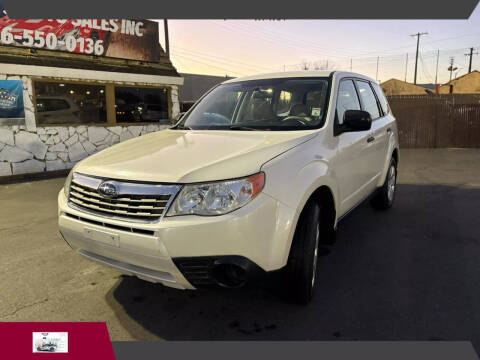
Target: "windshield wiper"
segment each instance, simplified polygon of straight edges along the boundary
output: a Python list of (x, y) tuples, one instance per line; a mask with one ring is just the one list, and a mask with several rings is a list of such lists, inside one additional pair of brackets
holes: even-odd
[(193, 130), (193, 129), (187, 126), (178, 124), (179, 125), (174, 126), (172, 129), (188, 130)]
[(254, 128), (246, 126), (238, 125), (233, 125), (228, 128), (231, 130), (235, 130), (250, 131), (254, 131), (271, 130), (268, 128)]

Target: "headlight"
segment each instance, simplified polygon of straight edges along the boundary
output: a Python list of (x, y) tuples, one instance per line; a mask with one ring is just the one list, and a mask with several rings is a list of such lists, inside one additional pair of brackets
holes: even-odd
[(243, 206), (253, 199), (263, 189), (265, 177), (264, 173), (260, 172), (247, 178), (217, 182), (189, 185), (185, 185), (172, 204), (166, 216), (171, 216), (191, 214), (207, 216), (227, 214)]
[(73, 173), (73, 169), (72, 169), (67, 177), (63, 188), (65, 196), (68, 198), (70, 185), (72, 180)]

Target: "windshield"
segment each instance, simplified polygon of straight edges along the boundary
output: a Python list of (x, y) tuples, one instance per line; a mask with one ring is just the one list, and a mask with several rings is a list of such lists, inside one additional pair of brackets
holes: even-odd
[(184, 116), (175, 127), (180, 129), (221, 130), (304, 130), (322, 127), (325, 116), (329, 85), (329, 78), (284, 78), (282, 79), (268, 79), (221, 84), (209, 93)]

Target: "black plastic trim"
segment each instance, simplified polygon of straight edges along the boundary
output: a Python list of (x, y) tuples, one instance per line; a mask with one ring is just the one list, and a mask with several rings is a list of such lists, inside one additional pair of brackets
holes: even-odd
[(215, 277), (213, 270), (216, 266), (229, 264), (238, 266), (244, 270), (246, 274), (246, 282), (251, 280), (266, 273), (262, 268), (252, 261), (245, 257), (234, 255), (225, 255), (221, 256), (184, 257), (171, 258), (172, 260), (185, 278), (195, 287), (208, 287), (213, 286), (230, 287), (218, 281)]

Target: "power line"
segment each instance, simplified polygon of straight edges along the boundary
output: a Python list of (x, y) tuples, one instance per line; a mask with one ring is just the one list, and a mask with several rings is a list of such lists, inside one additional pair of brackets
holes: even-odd
[(242, 76), (246, 74), (243, 73), (235, 72), (230, 70), (223, 67), (215, 66), (217, 65), (212, 65), (211, 63), (203, 62), (195, 58), (193, 58), (183, 55), (177, 54), (174, 55), (185, 59), (190, 61), (206, 65), (226, 72), (228, 76), (228, 73), (234, 74)]
[[(220, 57), (215, 56), (211, 55), (204, 55), (204, 53), (186, 50), (181, 49), (176, 47), (172, 47), (175, 52), (178, 53), (189, 56), (193, 56), (201, 58), (216, 63), (224, 64), (229, 66), (234, 65), (238, 67), (246, 69), (250, 71), (258, 71), (259, 67), (252, 65), (245, 64), (243, 63), (230, 60), (224, 60)], [(270, 67), (267, 71), (271, 71)], [(266, 69), (268, 68), (263, 68)]]

